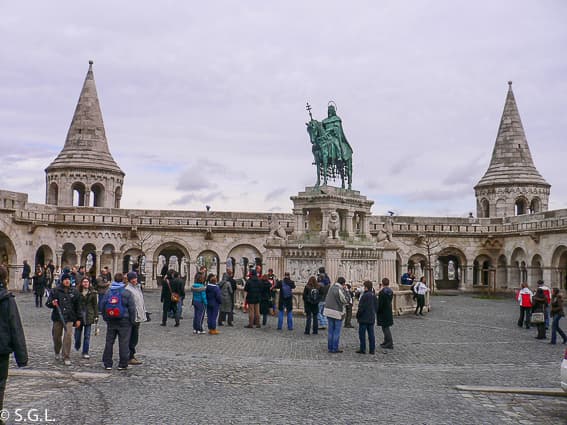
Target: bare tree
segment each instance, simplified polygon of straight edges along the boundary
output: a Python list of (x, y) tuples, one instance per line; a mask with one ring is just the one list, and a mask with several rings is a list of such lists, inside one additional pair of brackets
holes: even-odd
[(426, 251), (427, 262), (426, 267), (426, 278), (430, 285), (431, 293), (434, 293), (436, 289), (432, 263), (432, 258), (437, 250), (443, 245), (444, 241), (440, 238), (429, 231), (427, 231), (417, 236), (415, 245), (422, 248)]

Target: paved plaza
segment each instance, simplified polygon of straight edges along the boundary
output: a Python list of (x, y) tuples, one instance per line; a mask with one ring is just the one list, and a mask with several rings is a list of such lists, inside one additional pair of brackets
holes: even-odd
[(432, 311), (425, 317), (406, 316), (395, 319), (393, 330), (395, 350), (379, 351), (374, 356), (355, 354), (358, 344), (357, 329), (344, 329), (341, 338), (342, 354), (327, 354), (325, 330), (316, 336), (303, 334), (304, 318), (295, 318), (295, 330), (276, 331), (275, 317), (263, 329), (245, 329), (246, 315), (237, 313), (235, 328), (220, 327), (221, 335), (193, 335), (191, 326), (192, 312), (186, 307), (180, 328), (159, 326), (159, 292), (146, 292), (146, 301), (153, 314), (153, 321), (142, 325), (139, 355), (144, 364), (122, 371), (103, 370), (101, 360), (106, 326), (101, 327), (101, 335), (92, 338), (91, 360), (82, 360), (77, 352), (72, 353), (73, 366), (67, 367), (54, 361), (48, 308), (35, 309), (31, 295), (18, 294), (17, 298), (24, 323), (30, 357), (30, 367), (19, 370), (12, 367), (4, 406), (13, 416), (7, 423), (13, 423), (15, 409), (36, 409), (57, 424), (236, 424), (240, 423), (301, 424), (348, 424), (371, 423), (422, 424), (567, 424), (567, 398), (525, 395), (461, 392), (455, 389), (456, 385), (518, 386), (559, 389), (559, 366), (565, 347), (534, 339), (536, 331), (516, 327), (518, 308), (512, 298), (487, 300), (464, 295), (431, 297)]

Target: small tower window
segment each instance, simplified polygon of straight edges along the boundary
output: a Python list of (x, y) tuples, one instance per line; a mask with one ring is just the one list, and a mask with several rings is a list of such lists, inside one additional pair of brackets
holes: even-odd
[(515, 205), (515, 215), (517, 216), (526, 214), (528, 205), (527, 204), (527, 200), (524, 198), (520, 198), (516, 200)]

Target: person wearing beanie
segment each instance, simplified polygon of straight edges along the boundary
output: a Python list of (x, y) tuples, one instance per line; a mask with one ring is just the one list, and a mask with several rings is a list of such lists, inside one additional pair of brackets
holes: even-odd
[(17, 306), (14, 295), (9, 292), (6, 287), (8, 272), (4, 265), (0, 265), (0, 411), (3, 411), (3, 403), (8, 374), (10, 354), (13, 352), (18, 367), (23, 367), (27, 366), (28, 360), (28, 356), (24, 332)]
[(55, 360), (61, 360), (61, 354), (65, 365), (70, 366), (70, 356), (72, 341), (73, 327), (80, 327), (80, 302), (79, 295), (76, 289), (71, 287), (71, 276), (66, 273), (61, 276), (61, 284), (52, 291), (46, 303), (47, 307), (52, 309), (51, 319), (53, 322), (53, 328), (52, 332), (55, 356)]
[(135, 316), (132, 327), (129, 343), (129, 356), (128, 365), (139, 365), (143, 363), (135, 357), (136, 351), (136, 347), (139, 341), (139, 332), (141, 323), (146, 321), (147, 316), (143, 294), (140, 284), (138, 281), (138, 274), (134, 271), (132, 271), (127, 274), (127, 279), (128, 283), (125, 289), (130, 292), (135, 305)]

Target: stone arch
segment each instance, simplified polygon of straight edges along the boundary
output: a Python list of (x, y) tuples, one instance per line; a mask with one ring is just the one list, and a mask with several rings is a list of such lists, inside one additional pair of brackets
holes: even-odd
[(526, 253), (524, 249), (520, 247), (516, 247), (513, 251), (511, 256), (510, 267), (510, 280), (513, 285), (519, 287), (523, 282), (527, 282), (526, 257)]
[(72, 205), (75, 206), (84, 206), (86, 205), (85, 200), (86, 202), (86, 190), (85, 185), (81, 182), (76, 182), (72, 184), (71, 189)]
[(551, 264), (552, 268), (552, 281), (551, 283), (553, 287), (559, 287), (567, 290), (567, 246), (563, 245), (559, 245), (553, 251)]
[(503, 217), (507, 215), (506, 208), (506, 200), (502, 198), (499, 198), (496, 202), (496, 217)]
[(491, 217), (490, 216), (490, 205), (488, 199), (484, 198), (480, 201), (480, 203), (482, 216), (480, 217), (485, 218)]
[[(9, 270), (14, 269), (14, 272), (8, 274), (13, 276), (13, 280), (17, 276), (18, 270), (21, 274), (21, 267), (18, 269), (17, 263), (18, 265), (17, 252), (15, 246), (10, 237), (5, 233), (0, 231), (0, 263), (6, 266)], [(12, 286), (13, 288), (16, 282), (13, 282)], [(9, 275), (8, 280), (11, 280)], [(6, 282), (7, 285), (11, 282)]]
[(47, 204), (52, 205), (58, 205), (58, 186), (56, 182), (52, 182), (49, 184), (48, 191), (47, 200)]
[(531, 262), (530, 269), (531, 267), (531, 282), (532, 286), (539, 280), (543, 280), (543, 261), (541, 255), (537, 254), (535, 254), (532, 259)]
[(402, 258), (399, 252), (396, 252), (396, 282), (401, 283), (401, 277), (403, 273), (402, 268), (402, 263), (403, 265)]
[(493, 269), (492, 258), (485, 254), (479, 254), (473, 262), (473, 285), (480, 285), (485, 286), (489, 285), (491, 279), (490, 276), (490, 271)]
[(408, 272), (415, 275), (416, 279), (420, 279), (423, 275), (424, 277), (427, 264), (427, 259), (424, 254), (416, 253), (411, 256), (408, 260), (407, 267)]
[(105, 190), (104, 186), (100, 183), (96, 183), (91, 186), (90, 192), (90, 196), (89, 203), (90, 201), (90, 206), (95, 207), (104, 207), (105, 201), (104, 203), (105, 195)]
[(527, 199), (523, 196), (519, 196), (515, 201), (514, 206), (515, 204), (515, 216), (524, 215), (528, 213), (528, 204), (529, 206)]
[[(190, 276), (190, 256), (186, 247), (179, 242), (174, 241), (162, 242), (153, 252), (152, 262), (153, 268), (153, 275), (157, 280), (159, 285), (161, 285), (162, 277), (162, 271), (172, 268), (180, 273), (183, 278)], [(159, 258), (163, 256), (163, 261)]]
[(63, 251), (61, 259), (61, 268), (75, 266), (77, 263), (76, 246), (72, 243), (68, 242), (62, 246)]
[(530, 204), (530, 208), (529, 209), (531, 214), (539, 213), (541, 210), (541, 202), (539, 198), (538, 197), (534, 197), (531, 202)]
[(220, 269), (220, 257), (215, 251), (211, 250), (204, 250), (196, 256), (196, 266), (197, 270), (204, 265), (207, 269), (207, 273), (214, 273), (219, 279)]
[(100, 268), (108, 267), (108, 268), (111, 273), (111, 275), (114, 270), (114, 258), (115, 248), (113, 244), (105, 244), (102, 249), (101, 255), (99, 260), (100, 264)]
[(254, 264), (262, 260), (262, 255), (259, 249), (250, 244), (238, 244), (230, 249), (229, 253), (227, 257), (233, 257), (236, 261), (235, 265), (234, 276), (236, 279), (245, 277), (249, 266)]
[(117, 186), (114, 193), (114, 208), (120, 208), (120, 203), (122, 195), (122, 188), (121, 186)]
[(461, 281), (463, 280), (462, 274), (467, 264), (465, 255), (458, 247), (450, 246), (441, 250), (438, 255), (436, 265), (436, 278), (435, 282), (438, 289), (458, 289)]
[(36, 252), (35, 257), (35, 265), (34, 269), (39, 265), (46, 266), (50, 260), (53, 260), (53, 251), (49, 246), (44, 244), (39, 247)]
[(502, 288), (507, 288), (508, 284), (508, 275), (507, 260), (505, 255), (500, 255), (497, 262), (496, 283), (497, 287)]

